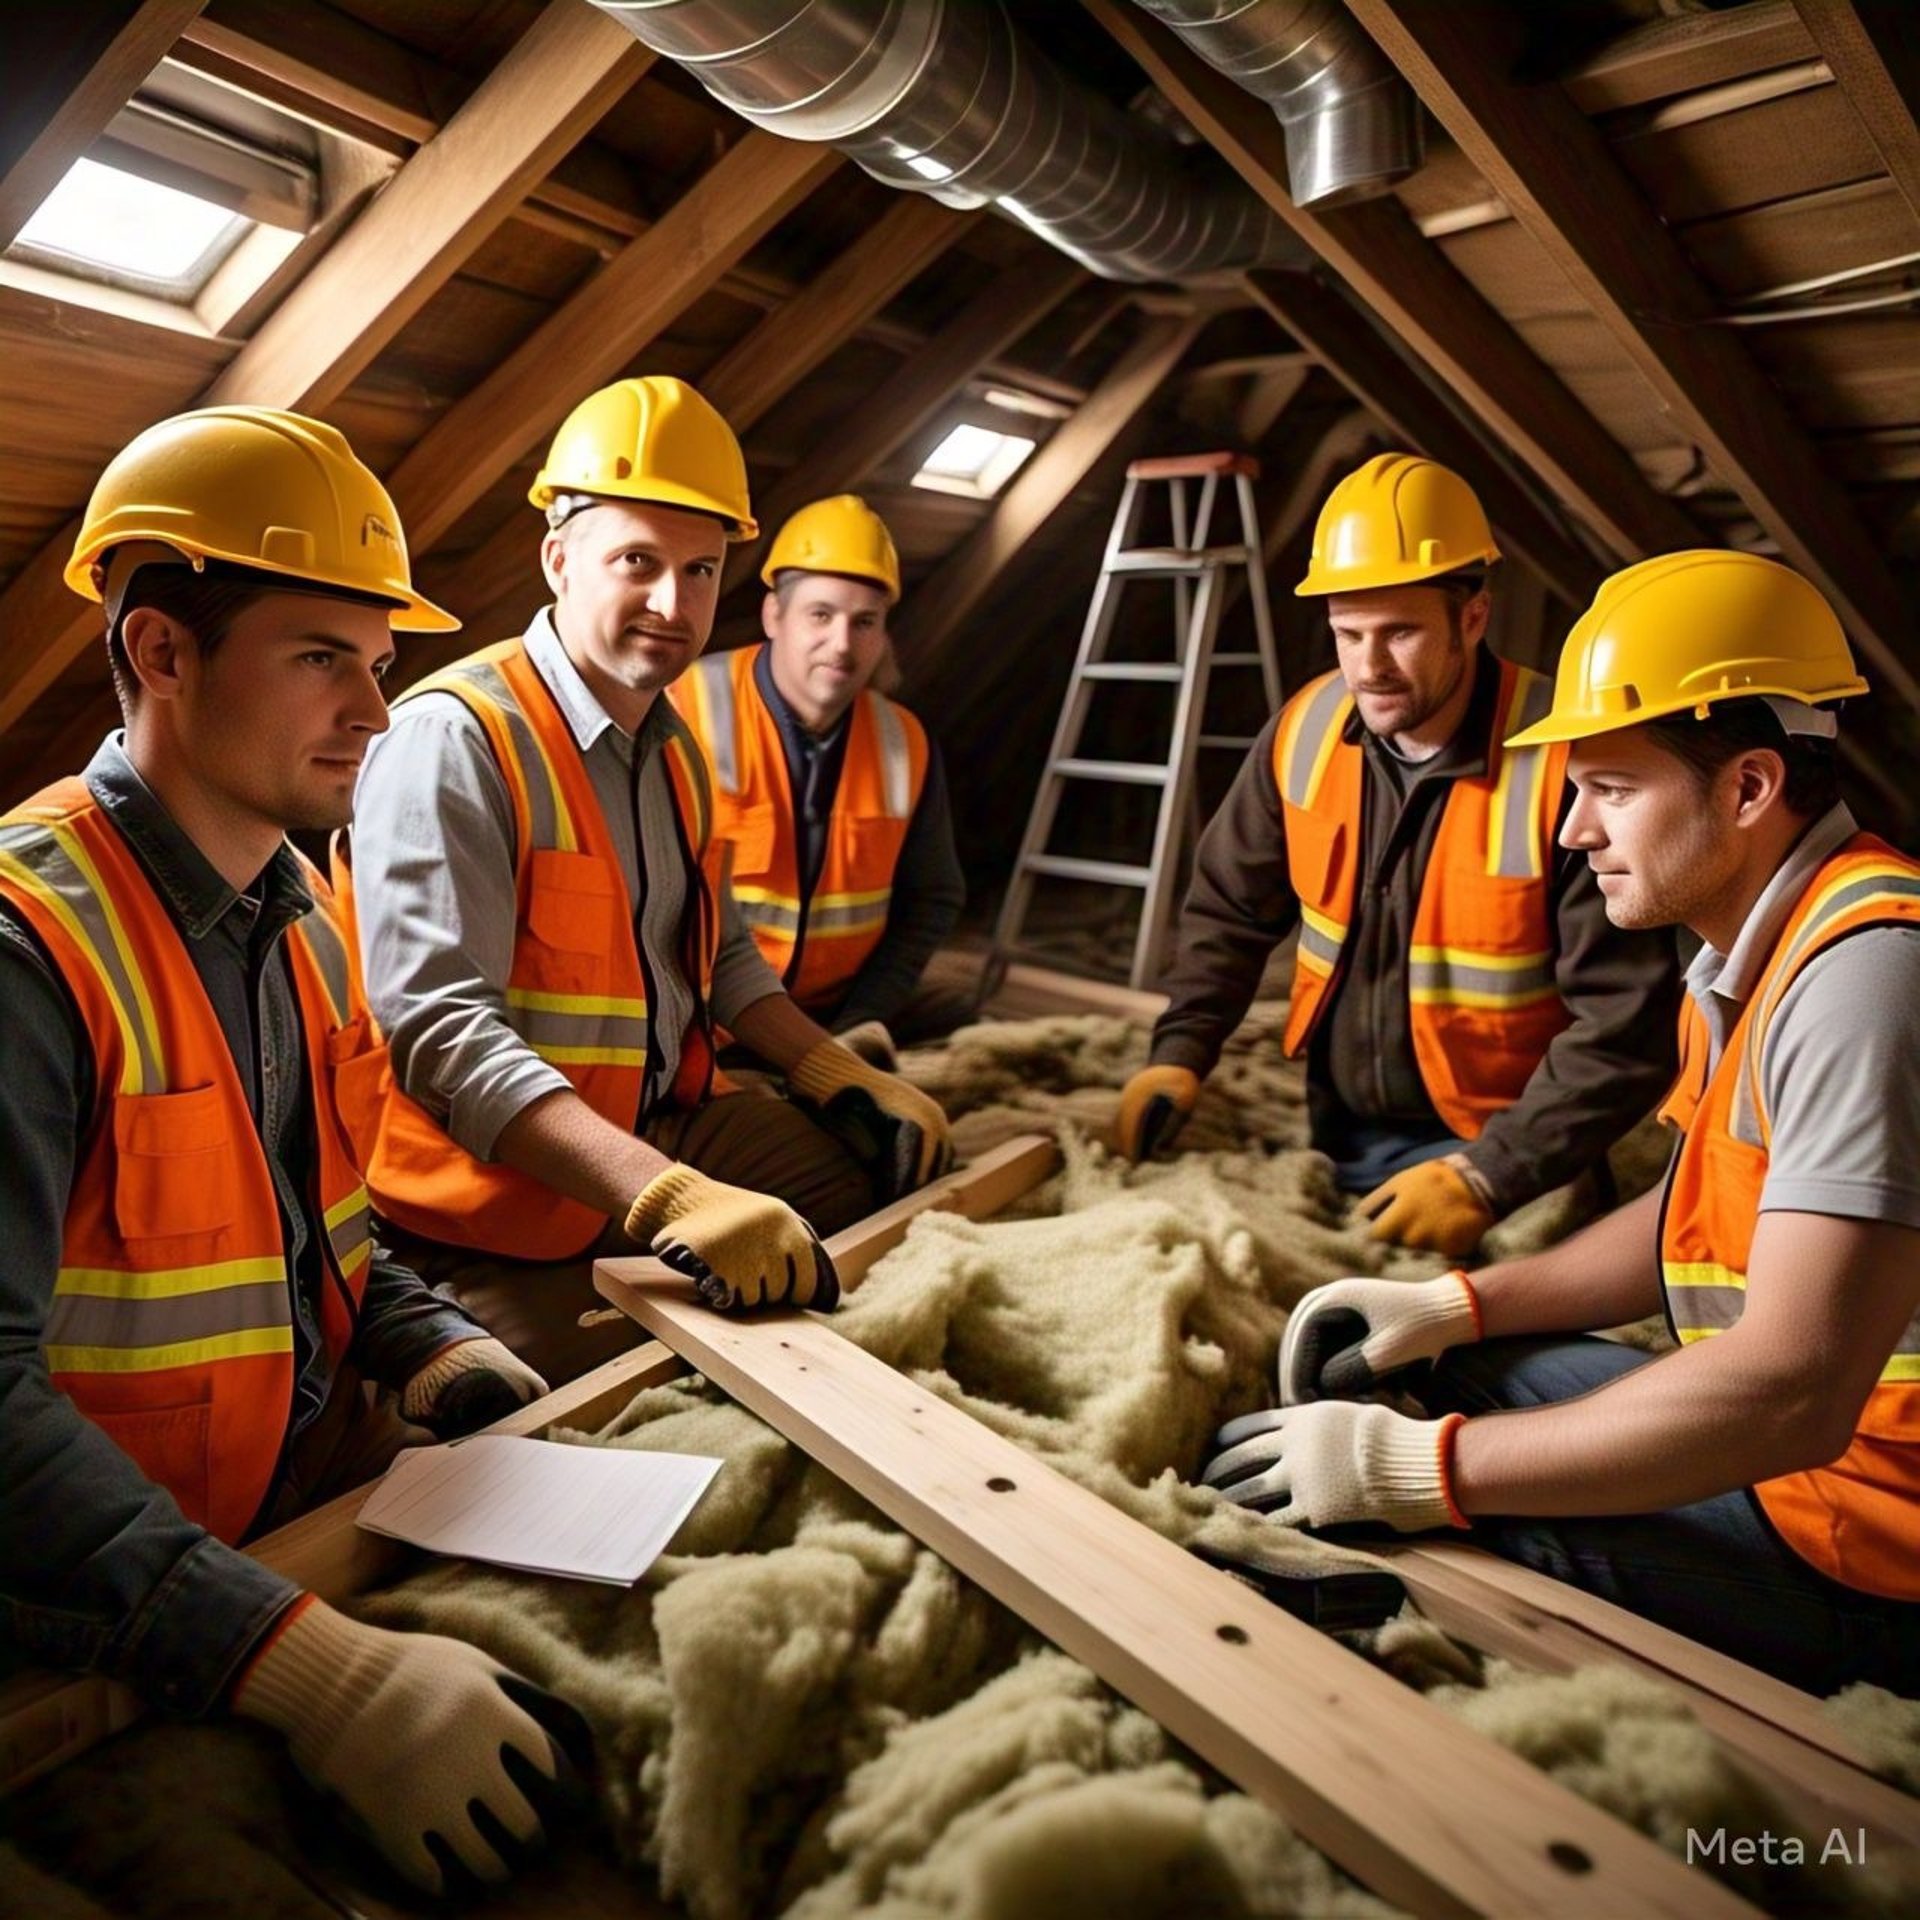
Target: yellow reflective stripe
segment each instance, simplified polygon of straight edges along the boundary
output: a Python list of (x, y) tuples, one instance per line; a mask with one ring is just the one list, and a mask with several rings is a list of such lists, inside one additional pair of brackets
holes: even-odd
[(508, 987), (505, 997), (508, 1005), (530, 1011), (585, 1015), (600, 1015), (646, 1019), (648, 1015), (647, 1004), (643, 998), (570, 994), (530, 989)]
[[(1501, 749), (1500, 766), (1489, 808), (1485, 872), (1491, 877), (1539, 878), (1544, 870), (1544, 852), (1538, 816), (1539, 787), (1547, 750), (1543, 748)], [(1520, 668), (1499, 720), (1495, 738), (1500, 742), (1546, 715), (1551, 705), (1551, 682), (1543, 675)]]
[(110, 893), (78, 837), (65, 824), (50, 824), (47, 829), (86, 881), (106, 921), (117, 952), (135, 996), (137, 1013), (147, 1038), (150, 1055), (165, 1074), (165, 1054), (160, 1042), (157, 1020), (148, 988)]
[(278, 1353), (292, 1353), (294, 1336), (289, 1325), (241, 1330), (220, 1335), (150, 1347), (48, 1346), (44, 1351), (48, 1370), (54, 1374), (73, 1373), (95, 1374), (145, 1372), (204, 1365), (223, 1360)]
[(351, 1280), (361, 1267), (369, 1261), (373, 1250), (373, 1240), (369, 1237), (361, 1240), (345, 1254), (336, 1254), (336, 1259), (342, 1278)]
[(1409, 1004), (1436, 1006), (1455, 1006), (1478, 1010), (1501, 1011), (1527, 1007), (1557, 997), (1558, 987), (1548, 987), (1509, 992), (1501, 992), (1459, 987), (1413, 987), (1409, 989)]
[(686, 734), (683, 721), (669, 708), (670, 722), (677, 730), (669, 734), (666, 744), (668, 751), (680, 768), (684, 784), (693, 796), (697, 815), (691, 836), (696, 854), (706, 851), (711, 835), (711, 800), (704, 757)]
[(284, 1280), (286, 1269), (283, 1257), (275, 1254), (174, 1269), (143, 1271), (70, 1267), (60, 1267), (56, 1280), (55, 1293), (126, 1299), (171, 1297)]
[[(532, 823), (538, 818), (527, 787), (528, 774), (522, 740), (530, 747), (551, 804), (555, 850), (571, 852), (579, 850), (572, 821), (555, 769), (537, 729), (522, 714), (509, 684), (495, 668), (484, 668), (472, 674), (451, 673), (443, 690), (455, 692), (457, 697), (470, 696), (491, 711), (510, 747), (502, 770), (516, 790), (521, 812)], [(481, 684), (481, 672), (498, 684), (499, 692)]]
[(323, 1217), (326, 1226), (331, 1233), (357, 1212), (365, 1211), (370, 1205), (368, 1190), (363, 1185), (355, 1188), (325, 1212)]
[(1552, 959), (1551, 949), (1512, 955), (1461, 948), (1431, 945), (1414, 945), (1408, 952), (1413, 963), (1435, 963), (1496, 971), (1519, 971), (1536, 969)]
[(799, 909), (798, 896), (784, 894), (773, 889), (745, 884), (736, 883), (732, 889), (737, 903), (749, 903), (780, 908), (797, 916)]
[(644, 1067), (646, 1060), (645, 1049), (544, 1044), (535, 1042), (532, 1048), (540, 1058), (557, 1065), (608, 1065), (630, 1067)]
[(1743, 1273), (1720, 1264), (1705, 1262), (1666, 1262), (1663, 1267), (1666, 1284), (1672, 1287), (1700, 1287), (1713, 1286), (1730, 1287), (1745, 1291), (1746, 1277)]
[(1909, 1383), (1920, 1382), (1920, 1353), (1900, 1352), (1890, 1356), (1879, 1377), (1882, 1383)]
[(842, 907), (879, 904), (889, 900), (892, 889), (890, 885), (877, 889), (836, 894), (816, 893), (811, 902), (814, 907)]

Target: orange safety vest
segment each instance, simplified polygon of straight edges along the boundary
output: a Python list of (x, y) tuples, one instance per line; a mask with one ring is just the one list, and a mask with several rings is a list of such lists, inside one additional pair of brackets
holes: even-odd
[[(0, 893), (34, 930), (62, 975), (93, 1045), (95, 1100), (77, 1151), (43, 1349), (52, 1381), (197, 1523), (230, 1545), (244, 1539), (269, 1491), (287, 1434), (295, 1382), (292, 1290), (274, 1180), (227, 1039), (176, 926), (131, 849), (80, 779), (54, 783), (0, 820)], [(318, 1306), (325, 1349), (337, 1365), (352, 1340), (371, 1249), (368, 1197), (335, 1110), (334, 1073), (368, 1034), (353, 998), (347, 943), (321, 876), (309, 870), (317, 907), (289, 930), (288, 949), (305, 1042), (318, 1148), (311, 1196), (322, 1219), (328, 1279)]]
[[(1489, 1116), (1514, 1104), (1569, 1016), (1556, 986), (1548, 869), (1568, 754), (1564, 745), (1510, 751), (1500, 743), (1547, 711), (1553, 686), (1546, 677), (1502, 661), (1486, 772), (1453, 780), (1416, 907), (1409, 969), (1412, 1042), (1424, 1085), (1441, 1119), (1462, 1139), (1477, 1138)], [(1283, 709), (1273, 748), (1273, 772), (1283, 809), (1287, 863), (1302, 915), (1283, 1052), (1298, 1057), (1332, 996), (1353, 915), (1362, 837), (1364, 750), (1342, 737), (1354, 701), (1337, 671), (1307, 684)]]
[(705, 752), (715, 785), (716, 834), (732, 847), (732, 892), (760, 950), (803, 1009), (833, 1006), (880, 941), (886, 928), (895, 869), (926, 778), (929, 753), (925, 730), (913, 714), (869, 688), (854, 703), (819, 876), (810, 895), (802, 887), (797, 827), (785, 753), (775, 719), (755, 686), (754, 669), (762, 645), (704, 658), (669, 691)]
[[(1811, 957), (1861, 928), (1892, 924), (1920, 925), (1920, 865), (1862, 831), (1824, 862), (1801, 895), (1711, 1074), (1706, 1021), (1689, 996), (1681, 1013), (1682, 1072), (1659, 1115), (1683, 1130), (1663, 1198), (1660, 1241), (1665, 1308), (1676, 1340), (1690, 1345), (1734, 1326), (1744, 1309), (1747, 1269), (1769, 1163), (1771, 1124), (1765, 1104), (1761, 1064), (1769, 1022), (1783, 997)], [(1777, 1531), (1808, 1563), (1849, 1587), (1892, 1598), (1920, 1600), (1920, 1315), (1916, 1315), (1887, 1357), (1845, 1453), (1825, 1466), (1761, 1482), (1754, 1490)]]
[[(415, 685), (404, 699), (439, 690), (457, 696), (482, 724), (511, 796), (515, 829), (516, 928), (504, 1006), (506, 1020), (533, 1051), (555, 1067), (599, 1116), (630, 1133), (640, 1119), (648, 1056), (648, 989), (622, 866), (574, 735), (518, 637), (483, 650)], [(376, 1207), (384, 1217), (433, 1241), (531, 1261), (557, 1261), (583, 1254), (607, 1224), (602, 1214), (501, 1163), (480, 1161), (456, 1145), (439, 1122), (398, 1088), (383, 1044), (359, 1061), (341, 1086), (341, 1110), (363, 1154)], [(682, 1105), (698, 1105), (713, 1082), (713, 1043), (704, 1014), (718, 946), (719, 857), (702, 757), (677, 723), (664, 747), (688, 858), (689, 896), (681, 960), (703, 1010), (684, 1040), (671, 1095)], [(350, 846), (335, 844), (335, 883), (351, 912)]]

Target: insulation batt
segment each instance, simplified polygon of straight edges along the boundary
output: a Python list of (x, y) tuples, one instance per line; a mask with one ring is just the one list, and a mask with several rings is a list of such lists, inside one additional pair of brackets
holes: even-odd
[[(632, 1593), (445, 1564), (362, 1604), (369, 1619), (464, 1636), (576, 1702), (596, 1730), (599, 1826), (621, 1863), (696, 1919), (1075, 1920), (1075, 1916), (1378, 1916), (1392, 1911), (1132, 1708), (759, 1422), (698, 1379), (646, 1390), (592, 1443), (719, 1455), (727, 1464), (666, 1557)], [(1266, 1403), (1286, 1309), (1309, 1287), (1349, 1271), (1424, 1278), (1444, 1264), (1369, 1242), (1305, 1142), (1304, 1088), (1278, 1049), (1279, 1008), (1261, 1005), (1208, 1083), (1177, 1160), (1128, 1169), (1101, 1144), (1126, 1076), (1144, 1058), (1145, 1030), (1118, 1019), (1080, 1016), (977, 1026), (906, 1062), (909, 1075), (948, 1105), (968, 1155), (1022, 1130), (1058, 1127), (1064, 1171), (991, 1224), (928, 1214), (846, 1302), (837, 1329), (1166, 1536), (1228, 1543), (1265, 1524), (1187, 1483), (1222, 1420)], [(1545, 1678), (1478, 1656), (1410, 1613), (1353, 1644), (1389, 1671), (1678, 1853), (1689, 1827), (1793, 1833), (1794, 1821), (1732, 1768), (1671, 1692), (1611, 1668)], [(15, 1844), (107, 1912), (196, 1913), (186, 1888), (167, 1905), (164, 1821), (192, 1767), (225, 1784), (192, 1882), (204, 1891), (208, 1850), (249, 1870), (257, 1838), (288, 1818), (284, 1780), (238, 1732), (172, 1729), (124, 1737), (16, 1802)], [(1864, 1871), (1759, 1863), (1719, 1871), (1771, 1911), (1855, 1915), (1915, 1912), (1920, 1885), (1896, 1883), (1883, 1860)], [(1890, 1779), (1920, 1783), (1920, 1706), (1856, 1688), (1832, 1707)], [(1496, 1231), (1498, 1252), (1545, 1244), (1577, 1222), (1571, 1195), (1548, 1195)], [(1663, 1151), (1650, 1131), (1615, 1154), (1627, 1193), (1655, 1177)], [(1303, 1569), (1357, 1562), (1349, 1550), (1285, 1534)], [(111, 1779), (112, 1845), (89, 1840), (83, 1812)], [(145, 1860), (140, 1906), (121, 1904), (134, 1860)], [(252, 1912), (323, 1913), (261, 1897)]]

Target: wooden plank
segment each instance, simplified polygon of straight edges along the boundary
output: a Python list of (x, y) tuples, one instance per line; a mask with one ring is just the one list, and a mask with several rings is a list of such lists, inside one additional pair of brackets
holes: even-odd
[(621, 252), (431, 429), (395, 468), (389, 481), (414, 554), (428, 550), (517, 458), (556, 427), (570, 405), (624, 370), (636, 354), (842, 162), (834, 150), (790, 141), (755, 130), (748, 133), (683, 194), (655, 225)]
[(986, 520), (919, 585), (895, 626), (903, 652), (912, 663), (912, 680), (919, 685), (966, 630), (970, 617), (995, 586), (1005, 568), (1041, 530), (1093, 467), (1151, 402), (1205, 324), (1203, 317), (1168, 316), (1148, 321), (1139, 336), (1084, 403), (1025, 463), (994, 505)]
[(1631, 458), (1439, 251), (1422, 238), (1403, 208), (1392, 198), (1318, 212), (1296, 209), (1287, 194), (1284, 136), (1271, 110), (1209, 67), (1168, 30), (1123, 0), (1081, 0), (1180, 111), (1384, 323), (1563, 501), (1592, 526), (1608, 549), (1623, 561), (1701, 542), (1701, 533), (1683, 509), (1653, 491)]
[(1454, 415), (1394, 353), (1348, 299), (1308, 274), (1257, 270), (1242, 277), (1249, 294), (1285, 329), (1302, 342), (1360, 403), (1405, 445), (1459, 472), (1473, 486), (1503, 542), (1524, 559), (1571, 605), (1585, 605), (1602, 573), (1591, 556), (1566, 536), (1493, 457), (1480, 436)]
[(742, 436), (790, 390), (926, 268), (959, 241), (982, 216), (953, 211), (924, 195), (900, 192), (884, 214), (787, 304), (769, 315), (701, 377), (700, 390)]
[(204, 404), (256, 404), (321, 411), (359, 375), (552, 168), (652, 64), (654, 55), (610, 18), (573, 0), (549, 0), (544, 10), (459, 110), (417, 152), (304, 278), (207, 392)]
[(1920, 224), (1890, 180), (1882, 178), (1843, 186), (1784, 202), (1688, 225), (1679, 231), (1681, 243), (1717, 293), (1729, 302), (1845, 269), (1920, 251)]
[(655, 1261), (607, 1261), (596, 1266), (596, 1286), (728, 1392), (1111, 1685), (1386, 1898), (1424, 1915), (1501, 1914), (1714, 1916), (1750, 1913), (1746, 1904), (1305, 1624), (1122, 1513), (806, 1315), (727, 1321), (671, 1296), (685, 1285)]
[(1699, 90), (1816, 57), (1814, 43), (1791, 0), (1751, 0), (1748, 5), (1657, 20), (1632, 29), (1586, 56), (1559, 77), (1567, 93), (1584, 114), (1597, 114)]
[(1920, 707), (1920, 685), (1911, 656), (1911, 609), (1875, 541), (1841, 491), (1821, 474), (1817, 448), (1765, 378), (1735, 330), (1713, 325), (1714, 304), (1672, 235), (1627, 181), (1599, 135), (1563, 94), (1544, 88), (1520, 90), (1509, 83), (1519, 17), (1506, 10), (1435, 9), (1407, 0), (1353, 0), (1352, 10), (1599, 316), (1721, 478), (1734, 487), (1792, 564), (1808, 574), (1834, 602), (1885, 690)]
[(58, 7), (27, 5), (8, 8), (4, 110), (0, 112), (0, 251), (4, 251), (71, 167), (108, 125), (200, 11), (207, 0), (68, 0)]
[(1796, 0), (1798, 12), (1912, 213), (1920, 217), (1920, 40), (1911, 0)]

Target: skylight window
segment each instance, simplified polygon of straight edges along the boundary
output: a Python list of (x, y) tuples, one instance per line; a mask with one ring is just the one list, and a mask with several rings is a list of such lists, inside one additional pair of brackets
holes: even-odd
[(194, 194), (88, 158), (79, 159), (18, 234), (12, 253), (51, 267), (94, 275), (133, 289), (173, 300), (191, 299), (255, 222)]
[(1002, 488), (1034, 450), (1036, 440), (964, 422), (952, 428), (928, 456), (911, 483), (918, 487), (979, 498), (991, 498)]

